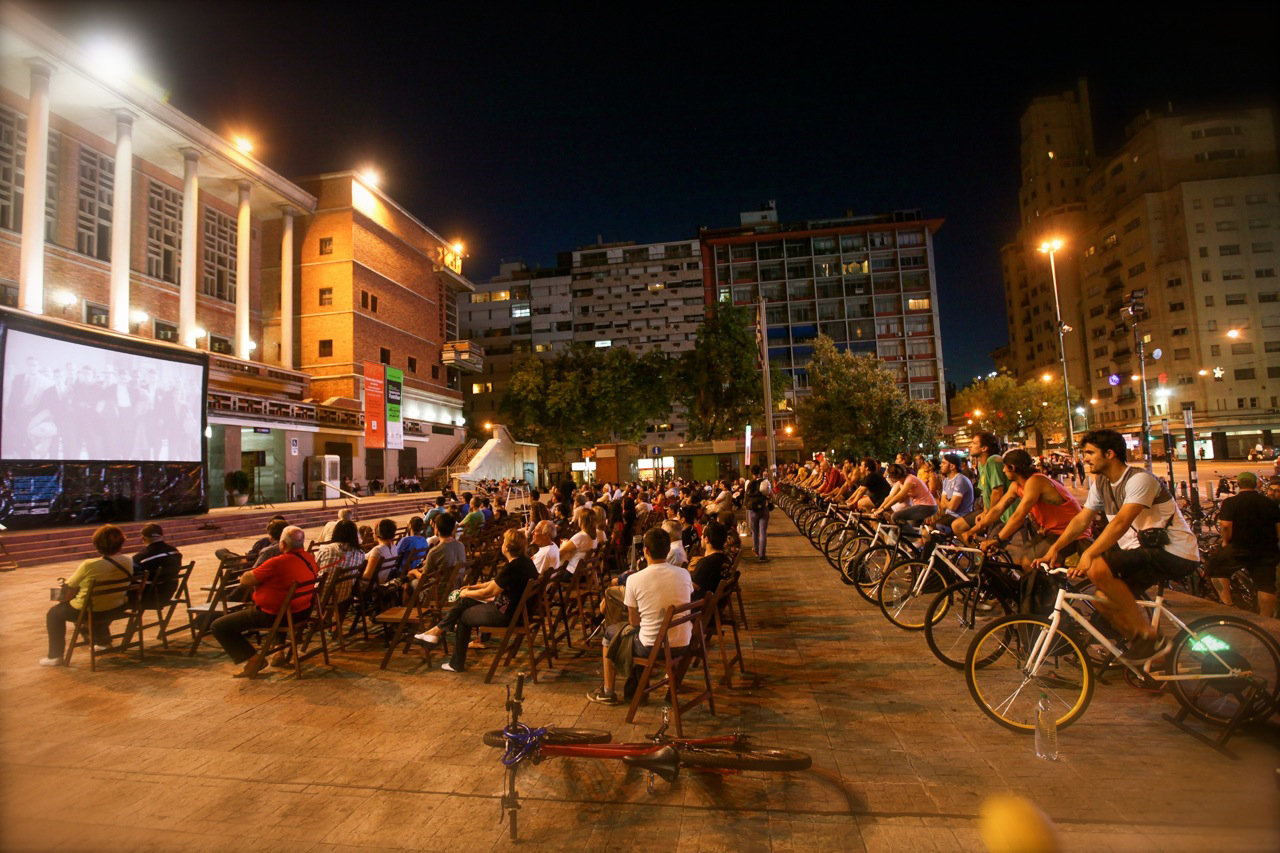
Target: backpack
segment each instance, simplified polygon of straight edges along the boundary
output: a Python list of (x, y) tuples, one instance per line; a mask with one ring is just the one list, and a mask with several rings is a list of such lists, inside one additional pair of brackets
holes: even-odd
[(749, 482), (746, 488), (746, 495), (744, 503), (747, 510), (757, 512), (762, 512), (768, 510), (768, 501), (765, 495), (763, 495), (760, 489), (760, 479), (754, 479)]

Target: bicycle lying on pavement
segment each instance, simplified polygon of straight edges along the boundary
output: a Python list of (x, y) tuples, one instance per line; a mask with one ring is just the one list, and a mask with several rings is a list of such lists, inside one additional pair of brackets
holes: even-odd
[[(977, 631), (966, 655), (965, 672), (970, 694), (985, 714), (1009, 730), (1033, 733), (1038, 701), (1046, 696), (1060, 729), (1080, 719), (1092, 699), (1096, 678), (1085, 646), (1095, 642), (1141, 679), (1166, 684), (1183, 709), (1177, 717), (1164, 718), (1225, 754), (1225, 742), (1239, 725), (1265, 720), (1275, 711), (1280, 700), (1280, 645), (1265, 630), (1245, 619), (1229, 615), (1215, 615), (1185, 623), (1166, 607), (1162, 584), (1154, 600), (1138, 600), (1138, 605), (1151, 611), (1151, 625), (1158, 631), (1164, 617), (1179, 630), (1159, 672), (1156, 659), (1145, 663), (1130, 662), (1089, 617), (1075, 608), (1071, 602), (1096, 604), (1100, 597), (1059, 587), (1050, 616), (1014, 614), (990, 622)], [(1183, 722), (1188, 715), (1226, 730), (1215, 740), (1189, 728)], [(1053, 569), (1052, 574), (1064, 574), (1066, 569)]]
[(611, 733), (598, 730), (532, 727), (520, 722), (525, 674), (518, 674), (513, 697), (508, 687), (507, 710), (510, 718), (505, 728), (484, 733), (485, 745), (505, 748), (501, 760), (507, 771), (506, 788), (500, 802), (500, 822), (505, 817), (509, 823), (510, 839), (517, 838), (517, 817), (520, 806), (515, 783), (518, 765), (527, 760), (536, 764), (551, 756), (617, 760), (649, 772), (650, 790), (655, 775), (669, 782), (675, 781), (681, 768), (711, 773), (728, 774), (749, 770), (774, 771), (795, 771), (810, 768), (812, 761), (809, 755), (800, 751), (757, 746), (743, 733), (703, 738), (674, 738), (667, 736), (668, 712), (664, 710), (662, 725), (643, 742), (613, 743)]

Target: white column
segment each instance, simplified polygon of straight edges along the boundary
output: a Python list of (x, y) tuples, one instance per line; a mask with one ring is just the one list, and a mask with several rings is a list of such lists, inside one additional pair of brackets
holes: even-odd
[(237, 234), (236, 294), (235, 356), (248, 361), (251, 357), (250, 338), (250, 270), (251, 236), (250, 185), (249, 181), (242, 181), (238, 183), (239, 198)]
[(293, 369), (293, 330), (294, 316), (293, 293), (293, 265), (294, 219), (296, 210), (285, 204), (282, 208), (282, 227), (280, 289), (280, 365), (287, 369)]
[(131, 261), (132, 137), (133, 114), (125, 110), (116, 110), (117, 136), (113, 191), (110, 285), (109, 294), (109, 325), (113, 330), (128, 334), (130, 326), (130, 265)]
[(199, 186), (198, 171), (199, 151), (186, 147), (182, 151), (184, 159), (184, 179), (180, 266), (179, 343), (190, 348), (197, 348), (196, 321), (196, 279), (198, 267), (199, 225)]
[(29, 63), (30, 80), (27, 125), (27, 137), (24, 167), (24, 194), (20, 248), (19, 304), (22, 309), (33, 313), (42, 314), (44, 310), (44, 269), (45, 213), (47, 189), (49, 122), (49, 85), (52, 68), (43, 62), (33, 61)]

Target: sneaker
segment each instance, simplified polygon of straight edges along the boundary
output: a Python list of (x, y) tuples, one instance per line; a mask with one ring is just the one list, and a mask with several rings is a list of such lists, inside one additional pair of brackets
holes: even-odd
[(1127, 662), (1135, 664), (1142, 664), (1159, 656), (1168, 650), (1170, 644), (1168, 639), (1162, 636), (1152, 637), (1140, 636), (1131, 642), (1128, 649), (1123, 653), (1123, 659)]
[(427, 644), (434, 645), (439, 642), (439, 636), (432, 634), (428, 631), (414, 635), (414, 639)]
[(446, 661), (441, 663), (440, 668), (444, 672), (456, 673), (461, 671), (453, 668), (449, 662)]
[(45, 667), (56, 667), (66, 665), (62, 657), (46, 657), (39, 660), (39, 665)]
[(93, 648), (95, 653), (103, 653), (108, 651), (111, 649), (111, 645), (107, 645), (95, 645)]
[(587, 694), (587, 698), (592, 701), (600, 704), (609, 705), (618, 705), (618, 699), (616, 693), (607, 693), (601, 689)]

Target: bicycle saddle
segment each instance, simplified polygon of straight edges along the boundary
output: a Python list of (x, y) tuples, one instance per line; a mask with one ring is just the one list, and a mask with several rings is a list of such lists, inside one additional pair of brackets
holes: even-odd
[(639, 755), (627, 755), (622, 758), (624, 764), (641, 768), (657, 775), (667, 782), (672, 782), (677, 778), (679, 771), (679, 756), (676, 750), (670, 745), (666, 745), (647, 753)]

